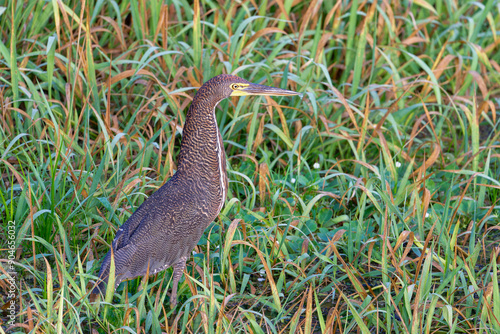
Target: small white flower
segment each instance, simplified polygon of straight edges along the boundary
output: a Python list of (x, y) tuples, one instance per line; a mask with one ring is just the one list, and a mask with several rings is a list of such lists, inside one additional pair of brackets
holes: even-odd
[(257, 278), (257, 281), (261, 282), (266, 280), (264, 279), (266, 278)]
[(314, 162), (313, 168), (315, 169), (319, 169), (320, 168), (320, 164), (316, 162), (315, 164)]
[(293, 185), (296, 181), (296, 179), (294, 178), (293, 179), (292, 177), (291, 182)]
[(395, 163), (396, 168), (400, 168), (402, 164), (398, 161), (398, 162)]
[(427, 218), (431, 215), (430, 214), (426, 212), (425, 217), (426, 218)]

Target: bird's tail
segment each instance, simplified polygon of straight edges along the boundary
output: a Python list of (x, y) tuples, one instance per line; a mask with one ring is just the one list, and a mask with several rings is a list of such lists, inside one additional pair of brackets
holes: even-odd
[(92, 294), (97, 295), (102, 294), (102, 296), (105, 296), (106, 292), (106, 287), (108, 282), (110, 265), (110, 252), (108, 252), (105, 257), (101, 266), (99, 274), (99, 279), (97, 280), (97, 284), (93, 289), (91, 293)]
[(98, 283), (94, 288), (91, 293), (92, 294), (98, 295), (102, 294), (102, 296), (105, 296), (106, 292), (106, 287), (107, 283), (106, 282), (99, 279)]

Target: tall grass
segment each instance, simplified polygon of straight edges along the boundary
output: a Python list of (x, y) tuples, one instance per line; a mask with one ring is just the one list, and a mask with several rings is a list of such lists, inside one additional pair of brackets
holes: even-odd
[[(0, 215), (2, 222), (1, 286), (7, 290), (9, 277), (14, 276), (17, 286), (15, 322), (9, 323), (7, 308), (12, 299), (2, 293), (1, 333), (237, 333), (500, 333), (499, 251), (500, 232), (500, 74), (500, 1), (477, 2), (440, 0), (399, 1), (211, 1), (205, 0), (129, 1), (9, 1), (0, 4)], [(108, 250), (117, 229), (142, 202), (174, 174), (186, 111), (198, 86), (219, 73), (232, 73), (257, 83), (292, 89), (304, 93), (303, 98), (235, 98), (221, 102), (216, 114), (227, 154), (230, 189), (222, 214), (208, 227), (190, 259), (179, 289), (180, 303), (173, 310), (167, 305), (171, 271), (122, 283), (109, 302), (91, 302), (88, 297), (103, 256)], [(15, 222), (15, 276), (8, 270), (8, 221)]]

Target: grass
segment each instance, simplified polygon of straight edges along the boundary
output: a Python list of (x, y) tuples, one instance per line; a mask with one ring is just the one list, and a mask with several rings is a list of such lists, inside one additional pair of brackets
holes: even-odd
[[(442, 0), (390, 1), (195, 1), (193, 7), (186, 0), (150, 1), (7, 1), (0, 6), (0, 216), (2, 220), (0, 286), (7, 292), (11, 276), (19, 289), (14, 299), (1, 293), (0, 333), (409, 333), (500, 333), (499, 251), (500, 232), (500, 1), (475, 2)], [(304, 98), (236, 98), (222, 102), (216, 113), (228, 157), (229, 195), (220, 217), (209, 226), (189, 262), (179, 288), (179, 305), (171, 310), (167, 294), (172, 269), (145, 280), (137, 279), (121, 285), (108, 302), (92, 303), (89, 299), (91, 284), (118, 228), (144, 200), (174, 174), (185, 114), (198, 86), (219, 73), (233, 73), (254, 82), (304, 92)], [(15, 252), (8, 253), (8, 221), (15, 223)], [(8, 305), (15, 303), (15, 318), (9, 323)], [(8, 254), (13, 254), (14, 272), (8, 269)]]

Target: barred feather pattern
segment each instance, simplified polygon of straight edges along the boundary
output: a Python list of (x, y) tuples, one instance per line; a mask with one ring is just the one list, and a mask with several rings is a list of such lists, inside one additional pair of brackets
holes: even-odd
[[(177, 171), (172, 178), (147, 199), (142, 204), (119, 229), (112, 244), (115, 266), (115, 288), (123, 281), (147, 274), (154, 274), (174, 265), (174, 273), (184, 268), (185, 262), (198, 242), (207, 226), (216, 218), (222, 208), (226, 198), (228, 187), (226, 167), (226, 157), (221, 135), (216, 121), (215, 110), (218, 103), (231, 94), (230, 83), (249, 83), (245, 80), (232, 75), (218, 75), (207, 82), (198, 90), (187, 113), (182, 138)], [(111, 258), (111, 249), (104, 258), (99, 275), (99, 281), (93, 293), (105, 293), (105, 287), (108, 280)], [(173, 291), (176, 292), (178, 277), (174, 277)]]

